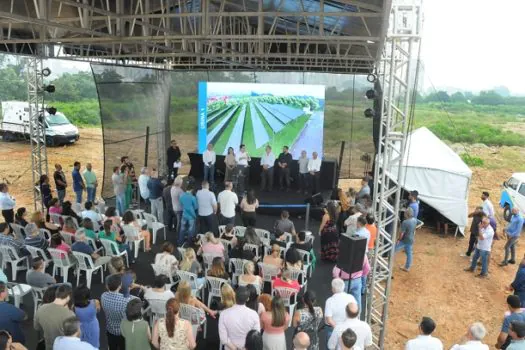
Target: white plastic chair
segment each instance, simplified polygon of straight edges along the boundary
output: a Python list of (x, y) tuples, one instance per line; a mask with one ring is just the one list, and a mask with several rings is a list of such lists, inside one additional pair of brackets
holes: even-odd
[(92, 288), (91, 287), (92, 274), (97, 271), (100, 270), (101, 279), (101, 283), (104, 283), (103, 270), (103, 265), (95, 266), (91, 256), (87, 254), (82, 253), (73, 251), (73, 254), (77, 260), (77, 265), (76, 269), (77, 277), (77, 286), (79, 285), (80, 277), (80, 272), (81, 270), (85, 271), (86, 275), (86, 284), (88, 288)]
[(202, 254), (204, 265), (205, 276), (206, 275), (207, 275), (208, 270), (211, 268), (214, 258), (219, 257), (223, 259), (224, 261), (224, 256), (219, 254), (213, 253), (205, 253), (203, 254)]
[(235, 287), (238, 283), (238, 277), (244, 273), (244, 264), (249, 260), (245, 260), (236, 258), (230, 258), (229, 263), (230, 270), (232, 278), (232, 283)]
[(133, 248), (134, 252), (134, 258), (137, 260), (141, 241), (143, 244), (143, 252), (145, 249), (145, 241), (143, 237), (140, 237), (140, 233), (138, 229), (136, 227), (129, 225), (122, 225), (122, 227), (127, 239), (127, 243)]
[[(289, 308), (289, 314), (292, 315), (294, 314), (294, 311), (297, 304), (297, 292), (295, 289), (283, 287), (275, 287), (272, 291), (272, 295), (274, 296), (278, 295), (283, 300), (284, 304), (284, 306)], [(290, 318), (290, 323), (291, 325), (292, 318)]]
[(170, 282), (171, 285), (175, 284), (172, 273), (163, 267), (157, 265), (153, 263), (151, 264), (150, 264), (154, 272), (155, 277), (156, 276), (163, 275), (169, 278)]
[(224, 247), (226, 254), (229, 254), (230, 251), (233, 247), (233, 245), (231, 241), (224, 239), (220, 239), (220, 240)]
[(188, 281), (192, 289), (192, 296), (196, 296), (198, 292), (202, 293), (203, 287), (203, 285), (198, 286), (197, 281), (197, 275), (193, 273), (187, 271), (177, 270), (177, 274), (180, 280), (183, 281)]
[(245, 231), (246, 231), (246, 227), (242, 226), (235, 226), (234, 228), (234, 232), (237, 237), (244, 237)]
[(75, 240), (75, 234), (69, 232), (61, 231), (60, 230), (60, 234), (64, 240), (67, 245), (71, 246)]
[(298, 249), (295, 250), (301, 255), (301, 258), (303, 262), (303, 268), (304, 270), (308, 275), (311, 279), (312, 274), (311, 261), (311, 256), (310, 252), (304, 250)]
[[(130, 210), (133, 214), (134, 218), (140, 222), (144, 219), (143, 214), (144, 212), (145, 214), (144, 210), (140, 209), (133, 209), (135, 210)], [(124, 214), (123, 212), (122, 215)]]
[(163, 229), (164, 235), (164, 240), (166, 240), (166, 228), (164, 224), (158, 221), (156, 217), (154, 215), (143, 212), (144, 219), (146, 220), (147, 227), (152, 231), (153, 239), (152, 237), (153, 244), (155, 244), (158, 231)]
[(75, 230), (81, 229), (80, 228), (79, 224), (76, 218), (71, 216), (63, 215), (62, 216), (62, 220), (65, 224), (66, 220), (66, 219), (70, 218), (71, 219), (75, 226)]
[(24, 296), (32, 292), (32, 287), (29, 285), (25, 284), (21, 284), (10, 282), (7, 283), (8, 292), (9, 296), (13, 297), (14, 301), (14, 305), (18, 308), (20, 308), (21, 301)]
[(266, 282), (270, 283), (273, 292), (273, 287), (272, 280), (280, 274), (281, 270), (280, 268), (274, 265), (266, 264), (262, 263), (258, 263), (260, 273), (264, 282)]
[(243, 250), (249, 250), (254, 251), (254, 252), (256, 256), (260, 256), (259, 253), (259, 246), (254, 244), (245, 243), (243, 247)]
[(17, 252), (15, 248), (5, 245), (0, 246), (0, 250), (2, 258), (2, 269), (5, 270), (8, 262), (11, 266), (12, 274), (12, 280), (16, 282), (17, 272), (20, 271), (29, 269), (29, 261), (27, 257), (20, 257)]
[(124, 257), (124, 255), (126, 260), (126, 264), (129, 268), (129, 259), (127, 251), (128, 250), (120, 251), (118, 246), (117, 243), (112, 241), (108, 239), (100, 239), (100, 241), (103, 246), (105, 253), (106, 256), (119, 256)]
[(51, 239), (51, 235), (52, 236), (50, 231), (44, 228), (40, 228), (39, 230), (41, 235), (48, 241), (52, 240)]
[(77, 262), (73, 260), (71, 260), (68, 254), (62, 250), (55, 249), (51, 248), (48, 248), (48, 252), (49, 252), (52, 258), (53, 262), (53, 276), (57, 275), (55, 270), (60, 269), (62, 274), (63, 279), (63, 283), (66, 283), (68, 278), (68, 273), (69, 269), (75, 266)]
[(73, 204), (72, 202), (72, 209), (76, 214), (80, 216), (81, 212), (82, 214), (83, 209), (81, 204), (79, 203), (74, 202)]
[(211, 302), (213, 299), (213, 297), (221, 298), (221, 289), (224, 284), (228, 283), (228, 281), (224, 279), (208, 276), (206, 277), (206, 281), (208, 288), (208, 297), (207, 306), (211, 308)]
[(46, 263), (47, 264), (52, 261), (47, 255), (44, 250), (32, 246), (26, 245), (25, 247), (28, 251), (30, 253), (31, 257), (33, 260), (37, 258), (42, 258)]
[(25, 228), (20, 225), (13, 223), (8, 224), (10, 225), (14, 232), (17, 239), (18, 240), (24, 240), (26, 236)]
[(304, 288), (305, 293), (307, 289), (307, 281), (306, 274), (305, 270), (301, 269), (289, 268), (288, 270), (290, 273), (290, 278), (293, 280), (297, 280), (301, 287), (302, 288)]
[(260, 239), (263, 240), (270, 240), (271, 236), (269, 231), (263, 229), (255, 228), (255, 232)]
[(49, 215), (50, 217), (50, 221), (56, 225), (62, 227), (61, 219), (61, 215), (59, 214), (54, 213), (50, 213)]
[(95, 211), (100, 214), (102, 215), (106, 212), (107, 208), (107, 207), (104, 202), (99, 202), (95, 207)]
[(148, 308), (148, 313), (150, 317), (150, 325), (152, 328), (156, 321), (164, 317), (165, 317), (167, 311), (166, 307), (167, 301), (162, 299), (145, 299), (147, 300), (149, 305)]
[(221, 236), (225, 233), (226, 225), (219, 225), (218, 228), (219, 236)]
[(200, 309), (187, 304), (182, 304), (181, 302), (179, 312), (179, 317), (190, 322), (192, 326), (193, 335), (196, 340), (199, 326), (204, 325), (204, 329), (203, 338), (206, 339), (206, 316), (203, 310)]
[(32, 292), (34, 307), (34, 311), (33, 318), (37, 311), (39, 305), (42, 303), (43, 299), (43, 295), (46, 289), (47, 288), (44, 288), (32, 287)]
[(283, 234), (283, 235), (285, 238), (286, 243), (292, 243), (293, 241), (293, 235), (290, 233), (286, 232), (284, 233)]

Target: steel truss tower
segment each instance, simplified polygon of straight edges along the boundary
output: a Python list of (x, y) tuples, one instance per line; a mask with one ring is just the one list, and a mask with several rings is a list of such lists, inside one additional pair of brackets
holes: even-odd
[(409, 127), (409, 120), (413, 101), (419, 55), (420, 37), (422, 17), (421, 0), (397, 0), (392, 6), (388, 31), (383, 50), (383, 55), (379, 69), (379, 80), (382, 86), (381, 117), (379, 143), (374, 176), (374, 195), (375, 215), (378, 225), (378, 234), (372, 265), (370, 290), (368, 294), (366, 320), (372, 326), (374, 346), (379, 349), (384, 349), (392, 274), (394, 266), (394, 251), (397, 235), (399, 206), (403, 177), (401, 165), (405, 151)]
[(44, 207), (40, 187), (37, 183), (43, 174), (48, 174), (48, 168), (46, 144), (44, 112), (44, 99), (43, 62), (41, 57), (35, 56), (30, 56), (26, 67), (27, 71), (28, 100), (29, 104), (29, 115), (32, 171), (32, 179), (34, 187), (34, 204), (35, 210), (44, 210)]

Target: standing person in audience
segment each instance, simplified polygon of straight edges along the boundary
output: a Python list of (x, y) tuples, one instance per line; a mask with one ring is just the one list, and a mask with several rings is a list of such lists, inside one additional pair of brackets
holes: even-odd
[(46, 288), (50, 285), (56, 284), (55, 278), (49, 274), (45, 273), (46, 264), (44, 260), (40, 257), (33, 259), (32, 264), (32, 269), (26, 273), (26, 281), (30, 286), (38, 288)]
[(299, 188), (297, 192), (307, 194), (309, 186), (308, 183), (309, 172), (308, 168), (309, 160), (307, 156), (307, 151), (303, 150), (302, 149), (300, 158), (298, 159), (299, 173)]
[(214, 188), (215, 184), (215, 172), (216, 154), (213, 148), (213, 143), (209, 143), (206, 150), (203, 154), (202, 157), (204, 165), (204, 175), (203, 180), (208, 181), (212, 189)]
[(283, 210), (280, 215), (280, 219), (276, 220), (274, 224), (274, 233), (279, 231), (284, 233), (285, 232), (290, 233), (295, 236), (296, 234), (294, 223), (289, 219), (289, 212), (285, 210)]
[(55, 171), (53, 175), (57, 196), (61, 204), (63, 204), (66, 193), (67, 183), (66, 177), (62, 169), (61, 165), (57, 163), (56, 165), (55, 163)]
[(510, 344), (507, 348), (507, 350), (521, 350), (525, 348), (525, 323), (523, 322), (517, 321), (513, 321), (510, 325), (510, 332), (509, 334), (512, 339)]
[(142, 317), (142, 304), (141, 300), (136, 298), (129, 301), (126, 307), (126, 318), (122, 320), (120, 327), (121, 333), (125, 340), (125, 346), (126, 350), (149, 350), (150, 348), (151, 334), (148, 322), (145, 321)]
[(163, 222), (164, 218), (163, 209), (163, 201), (162, 197), (163, 191), (163, 185), (160, 179), (159, 179), (157, 171), (154, 169), (149, 180), (147, 185), (150, 192), (150, 196), (149, 197), (151, 205), (151, 214), (154, 215), (159, 222)]
[(113, 168), (113, 174), (111, 178), (114, 190), (114, 193), (116, 197), (116, 204), (119, 215), (123, 215), (127, 208), (126, 205), (126, 186), (128, 174), (127, 168), (123, 166), (121, 170), (118, 166)]
[(347, 329), (352, 329), (355, 333), (357, 337), (356, 347), (360, 349), (365, 349), (372, 346), (372, 334), (371, 327), (366, 322), (359, 320), (359, 306), (355, 303), (350, 303), (345, 306), (346, 320), (336, 325), (336, 326), (328, 341), (328, 349), (333, 350), (338, 348), (338, 341), (343, 332)]
[(368, 184), (368, 177), (366, 176), (361, 179), (361, 188), (358, 192), (356, 198), (357, 201), (359, 201), (366, 195), (370, 196), (371, 190), (370, 192), (370, 188)]
[(73, 316), (64, 320), (62, 327), (64, 335), (56, 338), (53, 345), (53, 350), (69, 350), (73, 349), (78, 350), (94, 350), (99, 349), (88, 342), (83, 341), (81, 338), (81, 324), (78, 318)]
[(227, 155), (225, 157), (225, 181), (233, 181), (233, 176), (232, 176), (237, 164), (236, 161), (235, 153), (233, 147), (229, 147), (227, 151)]
[(505, 287), (508, 292), (512, 292), (520, 298), (522, 308), (525, 307), (525, 254), (520, 263), (515, 277), (513, 282), (509, 286)]
[(72, 175), (73, 189), (75, 193), (76, 197), (76, 203), (82, 203), (82, 196), (83, 192), (86, 188), (84, 182), (80, 173), (81, 163), (75, 160), (74, 165), (72, 172)]
[(494, 219), (494, 207), (492, 203), (489, 198), (490, 195), (488, 191), (484, 191), (481, 196), (483, 212), (490, 218), (488, 219)]
[[(511, 211), (512, 214), (510, 223), (508, 225), (504, 230), (507, 235), (507, 241), (504, 248), (505, 252), (505, 257), (500, 266), (505, 266), (509, 263), (511, 264), (515, 264), (515, 246), (518, 241), (521, 234), (522, 228), (523, 230), (524, 219), (518, 207), (513, 207)], [(510, 252), (510, 260), (508, 260), (509, 254)]]
[(419, 330), (420, 334), (415, 338), (408, 341), (405, 346), (405, 350), (418, 350), (422, 349), (429, 350), (443, 350), (443, 345), (440, 339), (431, 336), (436, 327), (435, 322), (429, 317), (423, 317), (419, 325)]
[(481, 322), (477, 322), (470, 325), (468, 329), (466, 334), (464, 335), (460, 341), (461, 344), (456, 344), (452, 346), (450, 350), (489, 350), (489, 346), (482, 343), (482, 341), (486, 334), (486, 330), (484, 326)]
[(188, 186), (187, 190), (181, 194), (179, 201), (180, 201), (182, 213), (181, 218), (180, 228), (178, 236), (178, 246), (182, 246), (185, 240), (190, 241), (195, 234), (195, 229), (197, 214), (198, 206), (196, 197), (192, 194), (192, 188)]
[(255, 195), (255, 191), (252, 189), (250, 189), (245, 197), (244, 196), (241, 202), (240, 207), (242, 215), (243, 225), (248, 228), (249, 226), (254, 227), (256, 226), (256, 211), (259, 206), (259, 202)]
[(2, 212), (2, 215), (6, 223), (14, 223), (14, 209), (16, 205), (16, 201), (14, 197), (11, 196), (8, 192), (8, 186), (4, 183), (0, 183), (0, 208)]
[(121, 157), (121, 170), (123, 165), (126, 168), (128, 173), (125, 192), (125, 201), (126, 199), (125, 205), (126, 209), (130, 207), (132, 201), (133, 187), (133, 183), (136, 182), (136, 176), (134, 168), (134, 166), (131, 162), (128, 156), (125, 156)]
[(337, 265), (334, 265), (332, 272), (332, 276), (335, 278), (339, 277), (344, 280), (345, 284), (345, 290), (348, 290), (348, 283), (350, 283), (350, 288), (349, 292), (356, 300), (357, 305), (361, 307), (361, 299), (363, 292), (363, 282), (366, 283), (366, 277), (370, 271), (370, 267), (367, 255), (365, 255), (363, 262), (362, 269), (349, 275), (349, 274), (339, 269)]
[(470, 235), (468, 248), (466, 253), (461, 256), (466, 256), (470, 257), (472, 252), (473, 252), (477, 243), (479, 232), (480, 225), (484, 215), (483, 208), (482, 206), (477, 206), (473, 212), (468, 215), (469, 218), (472, 218), (472, 222), (470, 228)]
[(176, 221), (175, 231), (177, 234), (180, 232), (180, 228), (182, 217), (182, 206), (180, 201), (180, 197), (184, 194), (183, 185), (183, 180), (182, 176), (178, 176), (178, 177), (174, 179), (173, 184), (170, 189), (172, 209), (175, 215), (177, 222)]
[(96, 197), (96, 191), (98, 184), (96, 175), (94, 171), (92, 171), (92, 164), (87, 162), (85, 171), (83, 173), (84, 180), (86, 185), (87, 197), (87, 201), (89, 201), (93, 203), (95, 203)]
[(374, 216), (371, 214), (367, 214), (365, 218), (366, 219), (366, 223), (365, 227), (366, 229), (370, 234), (370, 238), (368, 244), (368, 250), (370, 251), (375, 249), (375, 242), (377, 235), (377, 227), (376, 225)]
[(163, 209), (164, 214), (163, 221), (167, 229), (167, 230), (171, 232), (177, 228), (176, 215), (173, 209), (173, 206), (171, 194), (171, 190), (173, 187), (174, 180), (168, 177), (167, 184), (163, 190), (162, 195), (164, 206), (164, 211)]
[(361, 215), (357, 220), (356, 224), (356, 228), (355, 235), (359, 237), (367, 239), (367, 243), (365, 248), (365, 252), (368, 253), (368, 248), (370, 241), (370, 233), (366, 228), (367, 221), (366, 220), (365, 216)]
[(203, 181), (201, 185), (202, 189), (197, 192), (196, 197), (198, 206), (199, 224), (199, 231), (202, 233), (209, 232), (207, 231), (215, 232), (214, 228), (215, 216), (217, 212), (217, 203), (216, 198), (214, 193), (209, 190), (209, 184), (207, 181)]
[(344, 291), (345, 285), (344, 281), (339, 278), (334, 278), (331, 283), (332, 291), (333, 295), (326, 300), (324, 314), (326, 326), (326, 340), (328, 341), (335, 327), (345, 321), (347, 317), (346, 312), (346, 307), (349, 303), (353, 303), (357, 305), (356, 299), (352, 295), (348, 294)]
[(247, 333), (246, 340), (244, 350), (262, 350), (264, 349), (263, 338), (260, 332), (255, 330), (252, 330)]
[(363, 215), (366, 215), (366, 210), (364, 206), (360, 203), (357, 203), (354, 207), (350, 207), (348, 211), (349, 215), (344, 222), (344, 226), (347, 228), (343, 234), (348, 237), (352, 235), (356, 232), (357, 228), (357, 219)]
[(274, 296), (272, 302), (272, 311), (262, 313), (261, 318), (261, 327), (264, 331), (263, 336), (263, 350), (275, 350), (286, 349), (286, 343), (285, 332), (288, 327), (290, 320), (290, 315), (285, 309), (283, 300), (278, 296)]
[(308, 334), (304, 332), (300, 332), (296, 333), (293, 339), (293, 350), (311, 350), (318, 349), (318, 347), (314, 347), (311, 343), (310, 338)]
[(481, 277), (483, 278), (488, 276), (488, 271), (489, 257), (491, 250), (494, 234), (494, 230), (490, 225), (490, 221), (488, 217), (484, 217), (480, 226), (480, 229), (478, 237), (478, 241), (474, 255), (470, 267), (465, 270), (473, 273), (476, 267), (478, 259), (481, 257), (482, 266), (481, 273), (476, 277)]
[(126, 297), (119, 292), (122, 286), (122, 278), (120, 274), (112, 274), (106, 280), (106, 286), (108, 290), (101, 295), (101, 304), (104, 311), (106, 322), (106, 332), (109, 350), (126, 350), (125, 341), (122, 335), (120, 325), (125, 316), (126, 307), (131, 298), (130, 296)]
[(87, 286), (82, 284), (75, 289), (74, 294), (75, 312), (76, 316), (80, 322), (80, 338), (81, 340), (90, 344), (97, 349), (100, 347), (100, 327), (97, 315), (101, 308), (99, 300), (91, 298), (91, 294), (90, 290)]
[(511, 339), (510, 334), (510, 326), (511, 322), (516, 321), (525, 322), (525, 312), (522, 312), (520, 300), (518, 296), (514, 295), (509, 295), (507, 298), (507, 303), (508, 309), (510, 313), (504, 317), (500, 333), (499, 334), (495, 345), (496, 349), (506, 349), (510, 343)]
[(357, 336), (353, 330), (349, 328), (348, 327), (341, 335), (340, 339), (338, 339), (340, 349), (343, 350), (361, 350), (360, 348), (353, 346), (356, 344), (357, 340)]
[(150, 169), (147, 167), (142, 167), (141, 169), (141, 173), (139, 176), (138, 180), (139, 192), (141, 197), (145, 203), (146, 205), (146, 210), (148, 211), (149, 202), (149, 198), (150, 192), (148, 187), (148, 183), (150, 178)]
[(289, 149), (288, 145), (283, 147), (283, 152), (279, 154), (278, 161), (279, 170), (279, 174), (280, 190), (282, 191), (286, 184), (286, 191), (290, 191), (290, 167), (292, 163), (293, 159), (291, 153), (289, 153)]
[(246, 337), (249, 331), (254, 330), (260, 332), (261, 327), (259, 317), (257, 313), (245, 305), (249, 297), (248, 291), (246, 287), (241, 286), (236, 289), (236, 304), (222, 312), (219, 319), (219, 337), (226, 350), (235, 350), (244, 348), (246, 341)]
[(57, 337), (64, 335), (63, 322), (68, 318), (75, 316), (69, 307), (69, 303), (72, 297), (72, 289), (70, 285), (66, 284), (62, 284), (58, 286), (55, 294), (55, 298), (53, 302), (40, 306), (35, 315), (34, 320), (34, 328), (36, 331), (43, 332), (44, 336), (46, 349), (53, 349), (53, 345)]
[(180, 303), (173, 298), (166, 303), (166, 316), (156, 322), (153, 329), (152, 342), (153, 346), (157, 349), (164, 350), (190, 350), (196, 348), (196, 344), (193, 333), (191, 323), (180, 318), (179, 315)]
[(323, 215), (319, 230), (319, 233), (321, 241), (321, 259), (327, 261), (335, 262), (337, 259), (339, 251), (339, 235), (336, 224), (337, 222), (338, 216), (336, 204), (332, 201), (329, 201), (326, 208), (324, 210), (324, 215)]
[(322, 161), (318, 156), (318, 152), (313, 152), (312, 154), (312, 158), (309, 160), (308, 165), (309, 179), (309, 183), (311, 187), (311, 194), (315, 194), (320, 192), (320, 172)]
[(253, 310), (257, 312), (260, 317), (265, 310), (263, 304), (258, 301), (258, 295), (259, 291), (257, 289), (253, 284), (246, 285), (249, 295), (248, 301), (246, 302), (246, 306)]
[(45, 208), (49, 209), (50, 205), (50, 202), (52, 198), (52, 194), (48, 176), (44, 174), (40, 178), (38, 183), (36, 184), (39, 186), (43, 204)]
[(225, 182), (225, 189), (221, 192), (219, 194), (217, 198), (218, 206), (220, 212), (221, 224), (225, 225), (230, 224), (235, 224), (235, 212), (237, 204), (239, 203), (237, 194), (232, 191), (233, 187), (232, 182)]
[(265, 152), (261, 158), (261, 164), (262, 168), (261, 177), (261, 191), (268, 191), (268, 192), (273, 190), (274, 171), (275, 159), (275, 155), (273, 154), (271, 146), (267, 145), (265, 149)]
[[(308, 336), (308, 345), (303, 349), (315, 350), (319, 350), (319, 338), (318, 331), (320, 323), (323, 321), (323, 315), (322, 308), (316, 305), (316, 295), (313, 291), (309, 290), (302, 296), (302, 303), (298, 304), (303, 306), (296, 310), (293, 317), (292, 324), (296, 329), (297, 334), (304, 333)], [(294, 345), (297, 350), (297, 345), (295, 345), (295, 338), (294, 340)]]
[(406, 260), (405, 265), (400, 267), (401, 270), (408, 272), (412, 266), (413, 256), (413, 247), (415, 230), (417, 225), (417, 220), (413, 216), (413, 211), (410, 207), (405, 210), (405, 218), (401, 224), (400, 235), (400, 239), (397, 243), (395, 247), (395, 251), (396, 253), (404, 249), (406, 256)]
[(174, 179), (178, 176), (178, 171), (180, 166), (181, 158), (182, 155), (180, 149), (177, 144), (176, 140), (171, 140), (170, 146), (167, 150), (167, 163), (168, 175)]
[(20, 309), (9, 303), (9, 295), (7, 286), (7, 282), (0, 282), (0, 330), (4, 330), (9, 332), (12, 337), (13, 342), (24, 344), (25, 342), (25, 337), (24, 332), (22, 328), (22, 323), (26, 316), (24, 312)]

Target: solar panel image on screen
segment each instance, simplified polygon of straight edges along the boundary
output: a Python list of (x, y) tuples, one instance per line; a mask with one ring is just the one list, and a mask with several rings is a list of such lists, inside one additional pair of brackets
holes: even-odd
[(199, 152), (203, 153), (208, 144), (213, 143), (216, 154), (226, 154), (229, 147), (237, 151), (241, 144), (245, 144), (248, 152), (252, 156), (258, 157), (263, 154), (266, 146), (270, 145), (277, 155), (285, 145), (289, 147), (294, 159), (298, 158), (303, 149), (309, 154), (315, 151), (322, 155), (323, 149), (323, 132), (325, 97), (325, 87), (321, 85), (230, 83), (199, 82), (199, 103), (198, 107), (199, 143)]

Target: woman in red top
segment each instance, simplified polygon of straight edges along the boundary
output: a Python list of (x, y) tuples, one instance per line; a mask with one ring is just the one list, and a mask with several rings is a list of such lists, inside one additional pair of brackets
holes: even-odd
[(272, 310), (261, 314), (261, 327), (264, 331), (263, 336), (263, 350), (279, 350), (286, 349), (286, 345), (285, 332), (289, 325), (290, 319), (290, 315), (285, 309), (283, 300), (279, 297), (275, 296), (272, 301)]
[(291, 278), (291, 274), (290, 270), (286, 269), (284, 269), (280, 277), (276, 277), (273, 281), (273, 288), (282, 287), (295, 289), (298, 293), (300, 291), (301, 287), (297, 280), (292, 280)]

